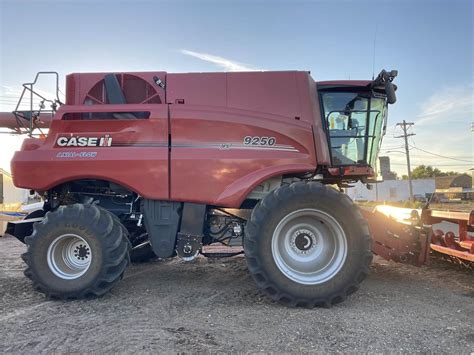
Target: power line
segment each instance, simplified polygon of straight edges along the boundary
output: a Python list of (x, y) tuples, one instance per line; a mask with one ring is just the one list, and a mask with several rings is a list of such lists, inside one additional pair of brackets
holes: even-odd
[(388, 147), (384, 146), (383, 145), (382, 150), (393, 149), (397, 149), (405, 147), (402, 145), (400, 146), (390, 146)]
[[(462, 167), (464, 166), (469, 167), (474, 165), (472, 164), (422, 164), (420, 165), (439, 167)], [(390, 165), (401, 166), (406, 166), (406, 164), (404, 163), (395, 163), (391, 162)]]
[(426, 153), (431, 155), (447, 159), (464, 162), (473, 163), (474, 165), (474, 162), (466, 160), (460, 159), (455, 158), (446, 156), (431, 152), (425, 150), (417, 147), (415, 146), (411, 146), (412, 148)]

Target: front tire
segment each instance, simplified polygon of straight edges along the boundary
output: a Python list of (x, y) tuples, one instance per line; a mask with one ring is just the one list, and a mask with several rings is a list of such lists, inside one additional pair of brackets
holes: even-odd
[(298, 182), (287, 186), (283, 186), (270, 193), (256, 205), (247, 224), (244, 246), (248, 267), (259, 288), (265, 291), (272, 299), (290, 306), (303, 306), (308, 307), (321, 306), (328, 307), (342, 301), (358, 289), (360, 282), (367, 276), (372, 258), (370, 236), (367, 224), (356, 207), (348, 197), (331, 188), (316, 182)]
[(89, 204), (75, 204), (60, 207), (54, 211), (48, 212), (42, 221), (34, 224), (32, 235), (25, 238), (28, 251), (21, 256), (27, 265), (25, 275), (33, 281), (34, 288), (51, 298), (74, 299), (92, 296), (99, 296), (110, 290), (117, 281), (122, 278), (125, 269), (129, 263), (129, 242), (121, 224), (117, 223), (108, 211)]

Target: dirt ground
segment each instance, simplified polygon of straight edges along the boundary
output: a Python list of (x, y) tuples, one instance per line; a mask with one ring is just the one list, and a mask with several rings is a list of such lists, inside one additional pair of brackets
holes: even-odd
[(23, 275), (24, 264), (19, 257), (25, 247), (12, 237), (0, 238), (0, 352), (30, 353), (41, 352), (193, 352), (214, 352), (218, 351), (249, 352), (416, 352), (457, 353), (469, 354), (474, 352), (474, 271), (461, 269), (443, 262), (437, 262), (428, 267), (418, 268), (396, 264), (377, 259), (373, 264), (371, 273), (358, 292), (347, 301), (330, 309), (290, 309), (270, 301), (258, 291), (247, 271), (244, 258), (236, 257), (229, 259), (203, 259), (187, 264), (179, 260), (160, 261), (130, 266), (125, 277), (110, 293), (99, 299), (63, 302), (48, 300), (32, 289), (29, 281)]

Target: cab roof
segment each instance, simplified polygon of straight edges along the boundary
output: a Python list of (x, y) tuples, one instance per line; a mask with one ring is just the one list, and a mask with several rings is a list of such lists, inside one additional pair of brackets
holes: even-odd
[(370, 80), (335, 80), (333, 81), (318, 81), (317, 83), (318, 87), (368, 87), (374, 82)]

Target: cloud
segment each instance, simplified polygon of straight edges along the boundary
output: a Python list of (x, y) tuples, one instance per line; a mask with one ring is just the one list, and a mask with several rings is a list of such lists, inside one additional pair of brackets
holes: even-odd
[(180, 53), (190, 56), (194, 57), (199, 59), (216, 65), (224, 69), (224, 70), (233, 72), (240, 71), (255, 71), (262, 70), (247, 65), (245, 64), (228, 59), (218, 56), (212, 55), (207, 53), (203, 53), (192, 51), (185, 49), (181, 49)]
[(421, 125), (453, 121), (464, 120), (467, 122), (469, 117), (471, 117), (474, 113), (474, 85), (469, 85), (446, 88), (436, 93), (427, 99), (421, 106), (421, 110), (420, 114), (416, 116), (416, 124)]

